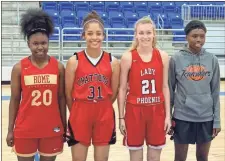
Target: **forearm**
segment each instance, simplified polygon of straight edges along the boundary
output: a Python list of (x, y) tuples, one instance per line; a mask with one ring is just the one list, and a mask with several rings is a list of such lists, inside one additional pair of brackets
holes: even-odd
[(67, 119), (66, 110), (67, 112), (66, 107), (66, 103), (65, 96), (61, 96), (60, 98), (59, 96), (59, 104), (61, 119), (64, 127), (64, 131), (66, 132), (67, 124)]
[(19, 107), (20, 101), (20, 100), (15, 99), (10, 101), (9, 110), (9, 118), (8, 131), (11, 132), (12, 132), (14, 128), (15, 122), (17, 115)]
[[(219, 128), (221, 127), (220, 118), (220, 97), (219, 99), (220, 95), (219, 97), (220, 90), (220, 86), (218, 85), (217, 86), (213, 86), (212, 90), (213, 106), (213, 112), (214, 120), (213, 118), (214, 122), (213, 127), (215, 128)], [(221, 83), (219, 82), (217, 82), (217, 84)]]
[(66, 98), (66, 102), (69, 112), (70, 112), (72, 107), (73, 101), (72, 96), (67, 96)]
[(163, 90), (164, 97), (165, 103), (165, 105), (166, 117), (169, 118), (171, 117), (170, 112), (170, 92), (168, 87), (164, 87)]
[(112, 103), (114, 103), (117, 98), (118, 92), (118, 91), (112, 93), (114, 94), (112, 95), (111, 98)]
[(220, 128), (221, 127), (220, 118), (220, 102), (217, 98), (217, 101), (215, 98), (214, 103), (214, 110), (213, 108), (214, 114), (214, 121), (213, 128)]
[(220, 70), (219, 66), (218, 61), (217, 59), (214, 59), (215, 63), (214, 61), (215, 66), (214, 64), (214, 69), (212, 79), (210, 83), (212, 96), (213, 100), (213, 106), (214, 118), (214, 122), (213, 127), (216, 128), (220, 128), (221, 124), (220, 126)]
[(127, 90), (125, 89), (121, 89), (119, 90), (118, 99), (118, 104), (119, 118), (123, 118), (124, 117), (124, 113), (125, 103)]

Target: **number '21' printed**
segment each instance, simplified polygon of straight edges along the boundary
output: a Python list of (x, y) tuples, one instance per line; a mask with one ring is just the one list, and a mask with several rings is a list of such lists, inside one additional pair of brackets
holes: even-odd
[[(149, 93), (154, 94), (156, 93), (156, 89), (155, 80), (153, 79), (151, 80), (142, 80), (142, 94), (151, 94)], [(151, 92), (149, 88), (149, 87), (151, 83)]]

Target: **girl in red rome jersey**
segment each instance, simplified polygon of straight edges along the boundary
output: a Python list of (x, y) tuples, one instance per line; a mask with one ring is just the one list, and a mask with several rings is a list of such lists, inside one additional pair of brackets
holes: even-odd
[[(122, 56), (121, 61), (120, 86), (118, 98), (119, 118), (120, 131), (124, 136), (124, 145), (127, 146), (130, 152), (130, 161), (139, 161), (143, 160), (143, 151), (144, 139), (148, 147), (147, 158), (148, 161), (159, 161), (162, 147), (165, 145), (166, 139), (166, 134), (169, 130), (171, 125), (170, 114), (170, 104), (169, 102), (170, 98), (168, 84), (168, 54), (163, 51), (156, 48), (156, 34), (155, 27), (152, 20), (148, 17), (143, 17), (136, 22), (134, 40), (130, 50)], [(129, 85), (129, 91), (127, 95), (127, 81)], [(126, 112), (124, 116), (124, 106), (126, 106)]]
[(86, 49), (76, 53), (68, 60), (65, 73), (66, 91), (66, 95), (67, 103), (70, 113), (68, 127), (68, 133), (69, 135), (68, 144), (71, 148), (73, 161), (85, 161), (87, 157), (88, 148), (92, 142), (94, 146), (94, 161), (107, 161), (108, 159), (110, 144), (115, 144), (116, 139), (114, 111), (112, 105), (117, 96), (119, 83), (119, 72), (120, 72), (118, 60), (109, 53), (101, 49), (104, 38), (104, 26), (103, 22), (94, 10), (83, 19), (83, 30), (82, 37), (86, 42)]
[(9, 122), (7, 139), (6, 139), (8, 146), (11, 146), (16, 154), (19, 161), (33, 161), (35, 153), (38, 151), (40, 155), (40, 161), (54, 161), (57, 155), (63, 151), (63, 135), (66, 129), (66, 110), (64, 76), (64, 66), (53, 57), (48, 55), (49, 37), (53, 32), (54, 27), (51, 18), (46, 13), (39, 9), (30, 9), (25, 13), (23, 14), (20, 23), (22, 32), (27, 40), (28, 47), (30, 48), (31, 54), (23, 59), (13, 66), (11, 81), (11, 96), (9, 108)]

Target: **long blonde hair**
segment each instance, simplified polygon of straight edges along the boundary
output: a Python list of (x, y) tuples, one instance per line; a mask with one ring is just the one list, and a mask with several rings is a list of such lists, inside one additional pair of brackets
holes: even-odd
[[(136, 22), (134, 26), (134, 31), (135, 29), (134, 33), (136, 34), (137, 30), (137, 26), (140, 24), (146, 24), (148, 23), (153, 25), (153, 30), (154, 36), (152, 46), (154, 49), (156, 46), (157, 41), (156, 38), (156, 32), (155, 25), (151, 18), (149, 16), (145, 16), (143, 17)], [(129, 49), (129, 51), (131, 51), (137, 48), (138, 47), (138, 43), (135, 37), (135, 35), (132, 43)]]

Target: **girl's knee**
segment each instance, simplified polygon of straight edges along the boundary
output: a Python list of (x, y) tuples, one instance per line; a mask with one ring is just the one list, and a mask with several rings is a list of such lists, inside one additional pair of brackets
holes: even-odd
[(208, 156), (207, 156), (200, 154), (196, 154), (197, 161), (208, 161)]
[(186, 161), (187, 155), (177, 154), (175, 154), (175, 161)]
[(55, 161), (56, 157), (57, 156), (40, 156), (40, 161)]
[(108, 156), (104, 156), (98, 157), (96, 155), (95, 160), (96, 161), (108, 161)]

